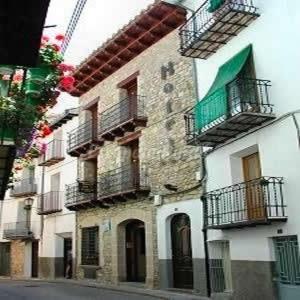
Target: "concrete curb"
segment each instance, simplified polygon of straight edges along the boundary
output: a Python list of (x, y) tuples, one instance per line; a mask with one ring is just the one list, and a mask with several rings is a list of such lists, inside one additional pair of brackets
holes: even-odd
[(66, 284), (64, 283), (87, 287), (91, 287), (115, 292), (138, 295), (149, 296), (160, 299), (171, 300), (209, 300), (209, 298), (203, 297), (193, 294), (172, 292), (164, 290), (154, 290), (139, 288), (138, 287), (124, 286), (104, 285), (97, 282), (91, 281), (66, 280), (60, 279), (54, 280), (32, 279), (24, 278), (26, 279), (17, 278), (19, 279), (5, 278), (0, 278), (0, 282), (10, 280), (20, 282), (39, 282), (61, 284)]

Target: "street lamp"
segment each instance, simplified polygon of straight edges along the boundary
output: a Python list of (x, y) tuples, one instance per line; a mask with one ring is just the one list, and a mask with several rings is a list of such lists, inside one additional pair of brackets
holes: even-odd
[(25, 210), (31, 210), (31, 208), (33, 204), (34, 199), (32, 198), (26, 198), (24, 201), (25, 206), (24, 207)]

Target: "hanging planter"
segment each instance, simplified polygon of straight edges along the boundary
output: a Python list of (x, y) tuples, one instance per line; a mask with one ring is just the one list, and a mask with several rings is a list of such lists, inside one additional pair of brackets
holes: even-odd
[(3, 140), (5, 141), (3, 142), (7, 142), (9, 143), (14, 142), (16, 135), (16, 130), (12, 128), (4, 128), (0, 127), (0, 143), (1, 145)]
[(29, 80), (38, 84), (42, 83), (46, 80), (47, 76), (51, 73), (51, 69), (48, 67), (42, 67), (38, 68), (30, 68), (28, 71), (28, 76)]
[(33, 81), (29, 80), (28, 79), (25, 85), (25, 93), (28, 97), (32, 99), (33, 98), (40, 98), (42, 89), (43, 87), (41, 83), (39, 83), (39, 84)]
[(219, 9), (225, 2), (225, 0), (210, 0), (209, 6), (207, 10), (210, 13), (212, 13)]
[(11, 75), (13, 74), (15, 69), (13, 68), (15, 67), (5, 65), (1, 65), (0, 68), (0, 74), (3, 75)]

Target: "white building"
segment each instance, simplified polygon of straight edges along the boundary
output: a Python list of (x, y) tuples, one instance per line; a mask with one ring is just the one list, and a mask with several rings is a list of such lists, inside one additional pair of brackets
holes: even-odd
[(70, 261), (70, 251), (72, 251), (72, 257), (75, 258), (75, 214), (64, 207), (65, 192), (65, 185), (76, 181), (77, 175), (77, 161), (66, 154), (68, 132), (77, 126), (78, 120), (78, 109), (70, 109), (55, 118), (51, 124), (52, 134), (45, 138), (47, 145), (45, 154), (36, 159), (36, 165), (34, 169), (23, 169), (21, 176), (21, 181), (16, 182), (13, 189), (7, 192), (7, 196), (0, 206), (0, 276), (53, 278), (66, 276), (65, 272), (67, 265), (68, 255)]
[(300, 2), (295, 0), (228, 0), (186, 1), (167, 1), (180, 5), (199, 7), (181, 29), (181, 54), (196, 60), (199, 94), (199, 101), (194, 108), (187, 116), (187, 141), (189, 145), (202, 146), (205, 152), (206, 170), (203, 174), (206, 180), (206, 192), (203, 196), (204, 210), (204, 226), (208, 234), (207, 242), (210, 272), (210, 286), (212, 294), (219, 297), (250, 300), (255, 299), (278, 299), (291, 300), (300, 299), (300, 280), (299, 237), (300, 231), (299, 206), (300, 129), (300, 108), (298, 96), (299, 74), (299, 48)]

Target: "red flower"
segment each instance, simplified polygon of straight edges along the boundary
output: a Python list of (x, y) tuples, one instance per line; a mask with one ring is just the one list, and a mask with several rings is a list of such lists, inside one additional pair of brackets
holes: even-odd
[(55, 44), (53, 44), (52, 47), (55, 51), (59, 52), (61, 48), (60, 47), (59, 45)]
[(75, 78), (72, 76), (67, 76), (63, 77), (60, 81), (60, 85), (63, 89), (68, 90), (72, 89), (73, 86), (75, 82)]
[(42, 36), (42, 41), (47, 42), (49, 41), (49, 37), (47, 36)]
[(62, 34), (57, 34), (55, 38), (57, 41), (63, 41), (65, 38), (66, 37)]
[(43, 138), (44, 137), (46, 137), (52, 133), (52, 132), (51, 128), (47, 125), (44, 125), (42, 129)]

